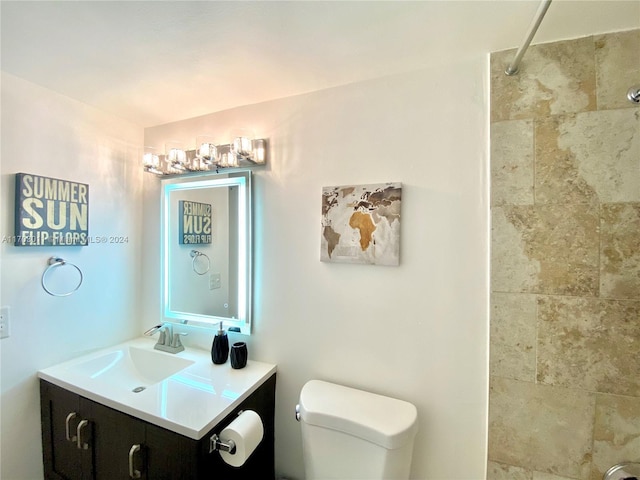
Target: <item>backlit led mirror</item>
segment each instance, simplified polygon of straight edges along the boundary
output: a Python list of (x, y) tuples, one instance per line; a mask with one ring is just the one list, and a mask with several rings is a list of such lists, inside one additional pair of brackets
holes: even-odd
[(164, 320), (199, 326), (217, 326), (222, 320), (226, 328), (237, 327), (241, 333), (249, 334), (251, 322), (251, 222), (251, 171), (242, 171), (205, 179), (199, 177), (164, 180), (162, 199), (162, 304)]

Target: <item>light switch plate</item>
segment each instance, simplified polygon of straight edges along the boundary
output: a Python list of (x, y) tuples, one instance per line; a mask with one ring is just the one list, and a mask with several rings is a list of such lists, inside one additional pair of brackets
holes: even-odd
[(221, 288), (221, 274), (219, 273), (211, 273), (209, 277), (209, 289), (212, 290)]
[(10, 317), (10, 309), (8, 306), (0, 308), (0, 339), (9, 337), (10, 333), (10, 325), (9, 321)]

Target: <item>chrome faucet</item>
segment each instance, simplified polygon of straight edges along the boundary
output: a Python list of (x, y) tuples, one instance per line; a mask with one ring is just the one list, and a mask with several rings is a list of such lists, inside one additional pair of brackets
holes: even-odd
[(179, 338), (182, 336), (186, 336), (188, 333), (180, 332), (173, 333), (173, 325), (170, 323), (164, 323), (155, 326), (144, 332), (144, 336), (151, 336), (158, 332), (159, 332), (159, 337), (157, 342), (153, 348), (170, 353), (177, 353), (184, 350), (184, 346)]

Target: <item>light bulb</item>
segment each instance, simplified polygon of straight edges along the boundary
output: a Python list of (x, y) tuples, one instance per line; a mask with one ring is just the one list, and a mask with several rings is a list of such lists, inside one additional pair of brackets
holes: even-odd
[(252, 153), (252, 139), (248, 137), (237, 137), (233, 140), (232, 147), (232, 151), (238, 155), (242, 157), (250, 157)]
[(144, 147), (143, 160), (143, 164), (144, 170), (151, 173), (158, 174), (162, 173), (159, 168), (160, 164), (160, 159), (154, 148), (150, 147)]
[(197, 155), (200, 159), (203, 159), (206, 164), (210, 165), (217, 162), (218, 155), (218, 151), (217, 147), (213, 141), (213, 137), (206, 135), (208, 136), (200, 136), (196, 137)]

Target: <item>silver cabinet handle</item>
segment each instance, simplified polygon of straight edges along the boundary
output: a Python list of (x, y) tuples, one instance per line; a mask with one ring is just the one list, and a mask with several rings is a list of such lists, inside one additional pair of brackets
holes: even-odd
[(76, 434), (77, 432), (77, 448), (83, 450), (87, 450), (89, 447), (88, 443), (83, 442), (82, 439), (82, 432), (83, 428), (87, 426), (90, 422), (87, 420), (83, 420), (81, 421), (80, 421), (77, 427)]
[(134, 468), (134, 460), (135, 454), (141, 450), (141, 446), (138, 444), (136, 444), (131, 446), (128, 457), (129, 463), (129, 476), (133, 479), (137, 479), (141, 478), (141, 472)]
[(72, 412), (67, 415), (65, 422), (65, 430), (66, 440), (72, 442), (76, 442), (76, 436), (71, 437), (70, 428), (70, 423), (72, 419), (76, 417), (76, 412)]

